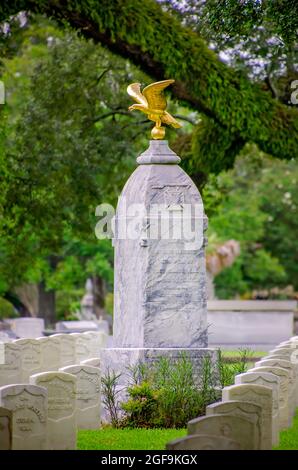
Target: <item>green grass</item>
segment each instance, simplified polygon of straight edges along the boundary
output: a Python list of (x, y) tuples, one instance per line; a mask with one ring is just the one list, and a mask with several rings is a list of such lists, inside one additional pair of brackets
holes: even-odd
[(293, 426), (290, 428), (286, 430), (280, 432), (280, 441), (279, 446), (274, 448), (274, 450), (298, 450), (298, 409), (293, 420)]
[(77, 446), (79, 450), (164, 450), (167, 442), (186, 435), (186, 429), (115, 429), (108, 427), (98, 430), (82, 430), (78, 432)]
[[(240, 357), (240, 353), (239, 350), (222, 350), (223, 359), (224, 358), (238, 358)], [(250, 353), (252, 357), (262, 357), (267, 355), (268, 353), (269, 352), (261, 351), (250, 350)]]
[[(186, 435), (186, 429), (115, 429), (108, 427), (99, 430), (82, 430), (78, 432), (77, 446), (79, 450), (164, 450), (167, 442)], [(294, 418), (292, 427), (280, 433), (280, 442), (278, 447), (274, 447), (274, 450), (298, 450), (298, 409)]]

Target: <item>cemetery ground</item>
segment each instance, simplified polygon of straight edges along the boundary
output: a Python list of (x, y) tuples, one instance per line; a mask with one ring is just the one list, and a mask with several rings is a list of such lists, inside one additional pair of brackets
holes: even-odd
[[(105, 427), (100, 430), (82, 430), (78, 432), (77, 446), (78, 450), (164, 450), (167, 442), (187, 435), (186, 429), (114, 429), (110, 427)], [(280, 441), (279, 446), (272, 449), (277, 450), (296, 450), (298, 447), (298, 412), (297, 410), (293, 422), (293, 426), (289, 429), (280, 432)]]
[(174, 439), (185, 436), (187, 434), (186, 429), (116, 429), (109, 427), (105, 427), (100, 430), (82, 430), (78, 432), (77, 448), (80, 450), (164, 450), (167, 442)]

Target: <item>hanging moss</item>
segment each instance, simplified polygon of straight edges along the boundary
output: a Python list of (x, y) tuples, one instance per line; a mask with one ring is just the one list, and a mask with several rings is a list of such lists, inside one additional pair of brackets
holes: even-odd
[(276, 157), (289, 159), (297, 155), (298, 141), (298, 111), (279, 103), (257, 85), (253, 84), (243, 75), (234, 71), (219, 60), (216, 55), (197, 34), (184, 27), (168, 13), (163, 12), (159, 4), (153, 0), (70, 0), (61, 2), (56, 0), (40, 1), (19, 1), (15, 0), (0, 5), (0, 19), (23, 9), (41, 12), (67, 23), (80, 30), (82, 34), (106, 45), (113, 51), (129, 58), (156, 79), (175, 78), (176, 83), (172, 90), (176, 96), (204, 114), (209, 118), (196, 131), (193, 141), (193, 149), (196, 156), (216, 169), (222, 165), (226, 167), (232, 163), (234, 156), (245, 141), (254, 141), (263, 151)]

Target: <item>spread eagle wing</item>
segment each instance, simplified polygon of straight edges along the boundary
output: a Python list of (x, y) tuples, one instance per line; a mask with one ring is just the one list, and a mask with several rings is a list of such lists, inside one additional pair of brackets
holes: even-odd
[(147, 100), (143, 94), (141, 93), (140, 88), (141, 84), (139, 83), (133, 83), (127, 87), (127, 91), (129, 95), (135, 99), (138, 103), (144, 105), (142, 106), (148, 107), (148, 103)]
[(164, 95), (163, 90), (176, 80), (170, 79), (162, 81), (154, 83), (149, 85), (143, 89), (143, 94), (147, 100), (150, 109), (155, 109), (163, 111), (166, 109), (166, 99)]
[(181, 128), (182, 126), (173, 116), (166, 111), (164, 111), (164, 112), (161, 119), (164, 124), (170, 125), (175, 128)]

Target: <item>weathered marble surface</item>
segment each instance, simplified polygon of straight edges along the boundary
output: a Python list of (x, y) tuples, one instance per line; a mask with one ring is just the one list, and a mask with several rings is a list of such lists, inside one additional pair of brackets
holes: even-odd
[(226, 414), (215, 414), (194, 419), (188, 422), (188, 435), (203, 434), (212, 435), (220, 437), (224, 437), (236, 441), (243, 450), (255, 450), (259, 449), (256, 427), (255, 423), (243, 417)]
[(38, 386), (26, 384), (4, 386), (0, 388), (0, 404), (12, 411), (12, 417), (13, 421), (12, 428), (12, 450), (47, 450), (47, 411), (48, 407), (47, 392), (45, 388)]
[(35, 339), (40, 343), (41, 349), (41, 367), (39, 372), (55, 371), (60, 367), (61, 345), (59, 338), (52, 336), (47, 337), (43, 337)]
[(76, 363), (76, 342), (75, 337), (70, 334), (56, 334), (51, 337), (57, 339), (60, 343), (60, 366), (66, 366), (71, 365)]
[(279, 425), (280, 429), (284, 429), (291, 425), (292, 420), (292, 416), (291, 411), (289, 405), (289, 387), (290, 375), (288, 371), (279, 367), (271, 366), (259, 366), (249, 370), (249, 372), (267, 372), (271, 373), (275, 375), (280, 379), (279, 392)]
[(255, 425), (255, 441), (254, 445), (256, 449), (260, 449), (262, 445), (262, 408), (258, 405), (252, 402), (238, 401), (234, 401), (216, 402), (206, 407), (206, 416), (210, 416), (215, 414), (219, 414), (237, 416), (245, 419), (249, 421)]
[(76, 420), (76, 401), (77, 379), (74, 375), (68, 373), (58, 372), (48, 372), (36, 374), (30, 377), (30, 382), (46, 389), (48, 394), (48, 409), (47, 432), (47, 448), (50, 450), (72, 450), (76, 449), (76, 433), (77, 429)]
[(83, 365), (89, 365), (95, 367), (100, 368), (101, 366), (100, 358), (98, 357), (94, 357), (89, 359), (81, 361), (80, 364)]
[[(189, 176), (177, 165), (179, 158), (168, 148), (167, 141), (151, 141), (149, 149), (136, 160), (140, 165), (129, 178), (119, 199), (116, 216), (115, 255), (114, 320), (114, 346), (124, 348), (198, 348), (207, 346), (206, 277), (205, 273), (204, 238), (203, 232), (207, 227), (207, 219), (204, 214), (201, 196)], [(199, 207), (198, 215), (191, 214), (190, 219), (192, 226), (197, 222), (196, 238), (192, 244), (182, 235), (169, 239), (153, 239), (149, 237), (148, 231), (160, 224), (154, 216), (149, 216), (149, 210), (157, 204), (163, 204), (167, 209), (167, 217), (174, 217), (169, 226), (172, 230), (177, 224), (175, 217), (181, 216), (186, 204)], [(142, 204), (145, 211), (140, 213), (140, 224), (135, 233), (135, 239), (122, 239), (120, 227), (124, 220), (131, 221), (128, 209), (133, 204)]]
[[(265, 367), (270, 366), (283, 368), (289, 372), (289, 412), (291, 412), (294, 417), (296, 410), (296, 372), (295, 365), (288, 360), (282, 359), (278, 356), (272, 356), (264, 359), (255, 363), (255, 367), (260, 367), (264, 366)], [(280, 356), (283, 357), (285, 356)]]
[(262, 437), (261, 450), (272, 450), (272, 420), (273, 398), (272, 400), (273, 393), (271, 388), (262, 385), (248, 384), (240, 384), (223, 388), (222, 393), (222, 401), (245, 401), (254, 403), (260, 406), (262, 410)]
[(190, 435), (179, 439), (174, 440), (166, 444), (166, 449), (171, 451), (176, 450), (176, 451), (187, 450), (243, 450), (240, 443), (238, 441), (230, 439), (224, 436), (220, 436), (203, 434), (198, 434), (194, 435)]
[(280, 382), (279, 377), (271, 373), (259, 371), (260, 372), (253, 372), (249, 371), (246, 373), (240, 374), (235, 376), (235, 385), (242, 384), (262, 385), (268, 387), (272, 389), (272, 443), (277, 446), (279, 443), (279, 394)]
[(8, 385), (14, 383), (14, 384), (22, 382), (22, 365), (21, 352), (22, 348), (13, 342), (4, 344), (4, 363), (0, 365), (0, 386)]
[(37, 339), (20, 339), (15, 341), (11, 344), (17, 345), (21, 350), (21, 381), (24, 383), (29, 383), (29, 379), (30, 375), (40, 372), (42, 363), (41, 344)]
[(70, 366), (59, 369), (61, 372), (65, 372), (74, 375), (77, 379), (76, 402), (77, 428), (81, 429), (97, 429), (100, 427), (101, 413), (101, 376), (99, 368), (88, 365), (79, 365)]

